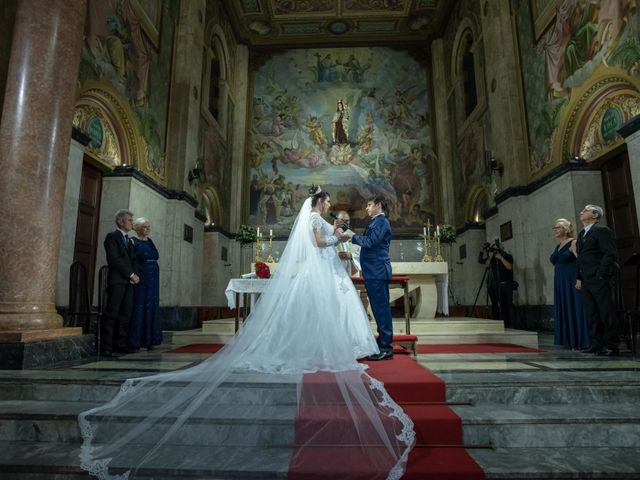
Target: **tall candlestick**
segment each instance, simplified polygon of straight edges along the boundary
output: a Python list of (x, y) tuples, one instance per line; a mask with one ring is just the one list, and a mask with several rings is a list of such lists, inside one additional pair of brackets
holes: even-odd
[(262, 261), (261, 250), (262, 250), (261, 241), (261, 234), (259, 226), (256, 230), (256, 251), (255, 262), (257, 262)]

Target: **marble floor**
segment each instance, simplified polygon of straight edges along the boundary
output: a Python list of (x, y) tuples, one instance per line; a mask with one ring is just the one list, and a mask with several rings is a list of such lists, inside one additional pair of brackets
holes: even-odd
[[(442, 378), (447, 384), (447, 399), (463, 421), (464, 441), (471, 454), (484, 469), (488, 478), (505, 479), (562, 478), (640, 478), (640, 361), (624, 351), (616, 358), (602, 358), (554, 346), (552, 335), (540, 334), (539, 343), (540, 352), (464, 354), (422, 354), (417, 357), (418, 362)], [(15, 421), (16, 399), (31, 400), (47, 394), (53, 396), (62, 384), (68, 397), (76, 395), (78, 401), (104, 402), (125, 378), (188, 368), (208, 358), (209, 354), (169, 353), (169, 345), (148, 352), (144, 351), (112, 359), (91, 359), (54, 365), (36, 370), (0, 371), (0, 434), (3, 421)], [(0, 478), (24, 478), (0, 474)], [(0, 455), (0, 472), (4, 460)]]
[[(619, 356), (609, 358), (586, 354), (553, 345), (553, 336), (542, 333), (539, 336), (539, 352), (509, 353), (467, 353), (445, 354), (419, 354), (416, 359), (423, 366), (440, 375), (472, 372), (479, 374), (494, 372), (519, 372), (524, 371), (534, 373), (556, 371), (561, 378), (562, 372), (595, 370), (606, 376), (608, 372), (624, 371), (637, 373), (640, 380), (640, 357), (634, 359), (630, 352), (623, 350)], [(169, 353), (173, 346), (163, 346), (150, 351), (143, 351), (110, 359), (91, 359), (75, 362), (59, 363), (39, 370), (59, 370), (72, 369), (78, 371), (113, 371), (146, 373), (176, 370), (190, 367), (208, 358), (210, 354), (192, 353)], [(7, 371), (8, 374), (21, 375), (21, 372)]]

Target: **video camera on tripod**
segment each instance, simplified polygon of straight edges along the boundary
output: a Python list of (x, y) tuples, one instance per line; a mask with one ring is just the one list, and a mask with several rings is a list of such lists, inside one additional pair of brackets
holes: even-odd
[(503, 249), (499, 238), (496, 237), (493, 243), (485, 242), (483, 246), (483, 250), (489, 255), (491, 254), (495, 255), (497, 253), (504, 255), (505, 253), (504, 249)]

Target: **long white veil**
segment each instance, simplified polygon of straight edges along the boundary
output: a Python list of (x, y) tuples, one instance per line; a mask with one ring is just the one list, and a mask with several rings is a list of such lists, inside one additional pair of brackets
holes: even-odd
[[(370, 377), (356, 358), (367, 354), (349, 334), (351, 318), (367, 318), (361, 303), (343, 300), (357, 295), (333, 248), (317, 248), (310, 222), (311, 199), (306, 199), (296, 220), (276, 272), (237, 335), (219, 352), (193, 368), (126, 380), (111, 402), (79, 414), (79, 423), (83, 441), (80, 455), (81, 467), (101, 479), (122, 479), (154, 476), (169, 471), (178, 476), (224, 476), (264, 478), (285, 473), (291, 478), (396, 479), (402, 476), (415, 436), (412, 422), (389, 396), (380, 382)], [(346, 467), (337, 468), (341, 458), (349, 462)]]

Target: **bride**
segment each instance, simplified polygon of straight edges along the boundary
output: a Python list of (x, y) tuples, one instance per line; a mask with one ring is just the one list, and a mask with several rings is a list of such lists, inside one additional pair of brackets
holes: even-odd
[[(335, 245), (346, 237), (320, 216), (331, 207), (329, 194), (313, 185), (296, 219), (278, 267), (240, 331), (217, 353), (193, 368), (126, 380), (117, 396), (108, 403), (79, 414), (79, 423), (83, 441), (80, 454), (81, 467), (102, 480), (152, 476), (165, 468), (178, 475), (214, 475), (256, 476), (255, 467), (275, 471), (288, 471), (290, 477), (305, 478), (312, 472), (318, 478), (365, 478), (396, 479), (402, 477), (415, 436), (411, 420), (389, 396), (381, 383), (368, 375), (357, 359), (379, 352), (360, 298), (338, 257)], [(348, 471), (336, 468), (336, 459), (345, 454), (350, 461)]]

